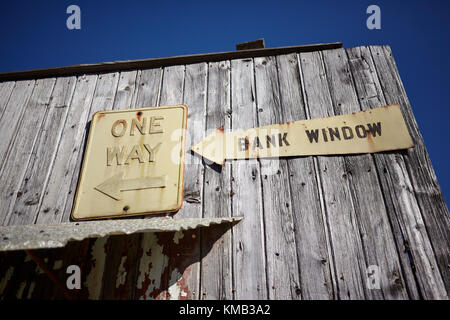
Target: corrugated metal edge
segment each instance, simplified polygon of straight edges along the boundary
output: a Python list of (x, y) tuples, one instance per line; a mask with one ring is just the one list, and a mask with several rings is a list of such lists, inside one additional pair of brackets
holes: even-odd
[(0, 251), (6, 251), (30, 249), (38, 249), (63, 247), (70, 241), (74, 240), (78, 241), (88, 238), (103, 237), (107, 235), (122, 234), (128, 234), (148, 232), (163, 232), (178, 231), (203, 227), (207, 227), (213, 224), (232, 223), (238, 222), (244, 217), (214, 218), (191, 218), (177, 219), (165, 217), (160, 218), (142, 219), (111, 220), (82, 222), (72, 222), (50, 225), (24, 225), (0, 227)]

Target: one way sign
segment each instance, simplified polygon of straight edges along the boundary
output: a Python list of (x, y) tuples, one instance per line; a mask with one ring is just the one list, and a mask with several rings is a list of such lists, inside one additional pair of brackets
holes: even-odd
[(177, 211), (181, 206), (183, 185), (187, 107), (183, 105), (156, 107), (115, 111), (100, 111), (93, 116), (73, 209), (72, 216), (75, 220), (81, 220), (129, 216)]

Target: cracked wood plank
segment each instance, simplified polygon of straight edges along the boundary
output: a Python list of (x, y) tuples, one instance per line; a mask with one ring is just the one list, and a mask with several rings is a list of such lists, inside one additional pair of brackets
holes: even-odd
[(51, 170), (63, 129), (66, 120), (76, 81), (75, 77), (69, 78), (58, 78), (56, 81), (43, 125), (40, 129), (26, 171), (18, 192), (21, 196), (16, 199), (12, 212), (22, 212), (21, 216), (13, 216), (14, 221), (9, 224), (33, 224), (36, 220), (43, 195)]
[[(25, 174), (27, 166), (33, 154), (35, 144), (39, 137), (39, 133), (42, 125), (47, 114), (49, 103), (56, 80), (55, 78), (50, 78), (36, 81), (32, 94), (25, 107), (21, 118), (17, 125), (14, 141), (9, 151), (7, 161), (2, 169), (0, 180), (2, 182), (0, 188), (1, 196), (2, 210), (5, 215), (2, 221), (4, 225), (18, 225), (34, 222), (34, 216), (28, 217), (29, 212), (22, 211), (23, 207), (14, 208), (17, 198), (21, 198), (22, 194), (19, 190), (20, 185)], [(39, 195), (33, 194), (27, 194), (26, 192), (22, 195), (25, 197), (24, 204), (33, 204), (39, 202)]]
[[(262, 202), (264, 210), (264, 226), (266, 250), (268, 293), (268, 299), (300, 299), (298, 261), (295, 238), (290, 184), (287, 160), (282, 158), (258, 159), (261, 167), (260, 174), (262, 189)], [(276, 57), (254, 58), (257, 118), (259, 126), (267, 125), (284, 122), (281, 107), (281, 100), (277, 69)]]
[(15, 81), (10, 81), (8, 82), (1, 82), (0, 85), (0, 120), (2, 116), (8, 103), (16, 83)]
[[(232, 229), (233, 247), (232, 257), (233, 263), (233, 284), (234, 298), (239, 300), (244, 299), (268, 299), (266, 276), (266, 270), (262, 197), (259, 162), (255, 159), (232, 161), (232, 191), (234, 195), (232, 199), (232, 216), (245, 216), (244, 220)], [(255, 97), (254, 68), (252, 59), (231, 60), (231, 104), (232, 116), (231, 124), (233, 130), (245, 129), (257, 127), (257, 121)]]
[[(232, 231), (228, 230), (201, 261), (201, 294), (200, 299), (223, 300), (231, 300), (233, 296), (232, 289), (232, 244), (231, 239)], [(221, 127), (226, 131), (231, 129), (230, 80), (231, 65), (229, 61), (208, 63), (208, 91), (206, 111), (206, 136)], [(205, 165), (203, 191), (203, 218), (218, 217), (231, 217), (231, 203), (233, 195), (231, 188), (231, 162), (227, 161), (223, 167), (212, 165)], [(202, 232), (202, 251), (213, 242), (210, 232)]]
[[(34, 79), (29, 81), (17, 81), (7, 103), (4, 107), (0, 120), (0, 135), (2, 138), (0, 142), (0, 170), (2, 170), (6, 163), (8, 152), (14, 141), (19, 122), (26, 105), (33, 91), (35, 83)], [(3, 216), (1, 220), (5, 220)]]
[(412, 184), (403, 186), (413, 191), (420, 209), (420, 214), (416, 211), (411, 210), (401, 217), (408, 243), (414, 259), (418, 277), (423, 296), (428, 299), (448, 298), (448, 292), (450, 285), (450, 249), (449, 245), (450, 241), (450, 217), (421, 135), (416, 122), (408, 99), (395, 64), (390, 47), (386, 46), (371, 46), (370, 50), (377, 73), (386, 102), (390, 104), (399, 104), (411, 135), (415, 144), (414, 148), (407, 150), (404, 157), (404, 164)]
[(136, 71), (126, 71), (120, 73), (116, 92), (112, 109), (115, 110), (121, 110), (133, 108), (135, 107), (134, 103), (137, 97), (137, 91), (139, 87), (140, 72)]
[(155, 69), (150, 69), (141, 71), (138, 83), (139, 83), (138, 91), (134, 106), (136, 108), (156, 106), (158, 105), (159, 98), (161, 86), (162, 68), (157, 68)]
[[(333, 284), (330, 268), (333, 268), (333, 261), (329, 252), (329, 246), (326, 230), (326, 221), (322, 212), (318, 181), (313, 157), (294, 157), (287, 160), (292, 201), (292, 206), (296, 249), (299, 262), (300, 291), (302, 299), (333, 299)], [(307, 119), (302, 88), (302, 83), (297, 54), (277, 56), (278, 73), (281, 99), (281, 110), (284, 122)]]
[(72, 100), (62, 134), (61, 141), (58, 148), (43, 197), (36, 223), (39, 224), (47, 224), (58, 223), (62, 221), (68, 195), (76, 190), (70, 190), (72, 177), (79, 160), (78, 155), (84, 134), (86, 124), (88, 120), (88, 115), (97, 81), (97, 75), (90, 75), (78, 77)]
[(99, 74), (94, 95), (89, 111), (84, 134), (81, 145), (75, 147), (72, 152), (77, 153), (78, 155), (77, 165), (75, 166), (75, 170), (73, 174), (66, 203), (65, 209), (63, 213), (62, 221), (71, 221), (71, 215), (75, 194), (81, 171), (85, 147), (86, 147), (91, 121), (92, 118), (95, 113), (102, 110), (110, 110), (112, 109), (119, 79), (119, 73)]
[[(372, 265), (379, 266), (380, 284), (381, 290), (368, 290), (365, 284), (366, 296), (371, 299), (407, 299), (408, 295), (403, 284), (404, 280), (392, 231), (377, 172), (373, 158), (370, 154), (361, 155), (343, 156), (346, 175), (351, 193), (352, 201), (356, 214), (356, 219), (366, 264), (365, 269)], [(324, 51), (323, 55), (333, 106), (336, 114), (348, 114), (361, 111), (354, 86), (346, 53), (344, 49)], [(364, 278), (367, 279), (367, 273)]]
[[(337, 156), (330, 157), (317, 157), (323, 196), (333, 255), (337, 287), (336, 298), (341, 299), (365, 299), (366, 264), (356, 219), (356, 213), (347, 176), (347, 172), (343, 157)], [(327, 77), (320, 52), (309, 53), (300, 54), (300, 61), (303, 75), (306, 98), (305, 103), (311, 118), (334, 116), (333, 104), (328, 86)]]
[[(416, 281), (410, 250), (405, 244), (404, 233), (404, 225), (399, 223), (399, 216), (409, 213), (421, 214), (416, 200), (414, 194), (405, 187), (411, 184), (409, 177), (407, 173), (403, 159), (403, 152), (389, 153), (377, 153), (373, 155), (385, 203), (397, 249), (397, 254), (401, 262), (404, 285), (411, 299), (419, 299), (420, 297)], [(366, 110), (387, 104), (384, 98), (372, 59), (370, 51), (368, 47), (359, 47), (348, 49), (347, 53), (361, 109)]]

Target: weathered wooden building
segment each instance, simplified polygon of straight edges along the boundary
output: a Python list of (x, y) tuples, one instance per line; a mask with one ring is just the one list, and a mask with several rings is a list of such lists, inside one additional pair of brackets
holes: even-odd
[[(449, 214), (389, 46), (374, 46), (343, 49), (340, 43), (322, 45), (253, 49), (222, 53), (87, 65), (0, 74), (0, 248), (0, 298), (229, 299), (447, 299), (450, 286), (450, 228)], [(245, 217), (231, 226), (232, 219), (207, 220), (203, 225), (216, 224), (206, 228), (195, 228), (199, 223), (163, 228), (148, 225), (152, 218), (115, 220), (120, 226), (110, 227), (111, 220), (96, 222), (70, 222), (70, 216), (90, 120), (95, 111), (177, 104), (189, 106), (187, 145), (191, 145), (222, 125), (228, 130), (349, 113), (391, 104), (399, 104), (415, 145), (413, 149), (373, 154), (227, 161), (222, 169), (208, 165), (193, 153), (187, 151), (183, 205), (173, 218), (218, 218)], [(82, 285), (80, 290), (66, 288), (66, 267), (77, 264), (81, 269)], [(369, 284), (372, 269), (377, 265), (380, 283), (379, 290)], [(111, 235), (119, 230), (130, 235)], [(71, 239), (65, 247), (47, 248), (60, 246)]]

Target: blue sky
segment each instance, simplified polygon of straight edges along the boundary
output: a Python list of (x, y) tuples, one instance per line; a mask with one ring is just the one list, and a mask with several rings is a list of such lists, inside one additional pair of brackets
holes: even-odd
[[(363, 45), (389, 44), (393, 51), (400, 73), (446, 200), (450, 200), (450, 177), (448, 131), (450, 91), (450, 61), (448, 57), (450, 46), (450, 1), (346, 1), (327, 1), (323, 0), (307, 1), (172, 1), (83, 1), (79, 0), (63, 1), (27, 1), (17, 0), (0, 3), (0, 35), (2, 42), (0, 53), (0, 72), (119, 60), (126, 60), (234, 50), (237, 43), (265, 37), (267, 47), (342, 41), (346, 48)], [(76, 3), (81, 9), (81, 30), (74, 31), (66, 29), (66, 7)], [(366, 25), (366, 7), (376, 3), (381, 9), (381, 30), (367, 30)]]

